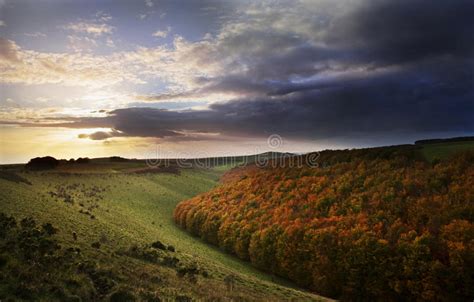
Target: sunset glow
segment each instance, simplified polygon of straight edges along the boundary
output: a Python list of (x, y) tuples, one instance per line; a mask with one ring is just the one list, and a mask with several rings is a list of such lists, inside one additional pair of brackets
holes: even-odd
[[(2, 138), (1, 163), (24, 162), (36, 154), (53, 154), (59, 157), (121, 155), (143, 157), (158, 144), (186, 154), (200, 145), (234, 154), (240, 152), (249, 153), (264, 144), (269, 135), (277, 133), (294, 145), (286, 144), (279, 151), (307, 151), (309, 145), (321, 148), (371, 146), (384, 144), (409, 143), (422, 138), (469, 135), (473, 133), (472, 37), (468, 33), (470, 15), (458, 12), (469, 12), (468, 2), (463, 1), (445, 8), (442, 3), (424, 13), (423, 18), (411, 17), (410, 13), (424, 11), (424, 1), (394, 3), (386, 0), (372, 6), (370, 1), (264, 1), (256, 3), (249, 1), (152, 1), (99, 1), (93, 5), (82, 5), (81, 1), (4, 1), (0, 2), (1, 16), (0, 35), (0, 127)], [(404, 27), (399, 26), (400, 17), (407, 15)], [(428, 35), (423, 28), (431, 28)]]

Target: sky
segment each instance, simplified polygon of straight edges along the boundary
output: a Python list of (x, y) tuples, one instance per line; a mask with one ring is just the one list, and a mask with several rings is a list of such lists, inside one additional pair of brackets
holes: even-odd
[(0, 0), (0, 163), (21, 163), (33, 157), (51, 155), (58, 158), (120, 156), (135, 158), (164, 157), (197, 157), (259, 153), (269, 151), (306, 152), (324, 149), (346, 148), (411, 143), (418, 139), (474, 135), (474, 0), (433, 1), (429, 0), (299, 0), (284, 1), (204, 0), (113, 0), (94, 1), (52, 0)]

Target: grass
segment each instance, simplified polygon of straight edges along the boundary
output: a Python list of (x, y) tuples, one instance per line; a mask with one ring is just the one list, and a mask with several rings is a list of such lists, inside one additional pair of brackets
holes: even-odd
[(456, 153), (460, 152), (474, 149), (474, 141), (468, 141), (464, 142), (450, 142), (431, 144), (426, 144), (422, 145), (423, 147), (421, 151), (427, 160), (432, 161), (436, 159), (442, 159), (450, 156)]
[[(81, 247), (84, 259), (91, 259), (119, 275), (122, 280), (117, 286), (126, 285), (136, 291), (146, 288), (158, 291), (160, 297), (172, 299), (182, 292), (195, 299), (237, 299), (261, 301), (270, 300), (274, 301), (294, 299), (300, 301), (311, 301), (324, 299), (293, 287), (290, 283), (252, 268), (249, 264), (223, 252), (190, 235), (176, 226), (172, 220), (172, 212), (177, 203), (214, 187), (226, 168), (220, 167), (213, 169), (185, 169), (178, 174), (166, 173), (146, 173), (142, 174), (122, 173), (141, 166), (135, 163), (93, 163), (67, 170), (40, 172), (24, 172), (15, 167), (9, 170), (31, 183), (16, 182), (0, 177), (0, 199), (1, 211), (20, 219), (27, 216), (33, 217), (41, 223), (50, 222), (59, 229), (57, 237), (61, 245)], [(135, 245), (142, 246), (149, 244), (158, 240), (175, 247), (177, 255), (184, 264), (196, 263), (210, 273), (210, 278), (200, 278), (197, 284), (180, 279), (172, 269), (134, 259), (120, 253)], [(166, 282), (158, 286), (143, 281), (136, 283), (143, 273), (150, 275), (158, 273), (164, 276)], [(232, 292), (226, 291), (224, 277), (235, 274), (237, 280), (236, 289)], [(93, 242), (102, 242), (100, 250), (90, 246)], [(77, 241), (73, 237), (73, 233), (77, 234)]]

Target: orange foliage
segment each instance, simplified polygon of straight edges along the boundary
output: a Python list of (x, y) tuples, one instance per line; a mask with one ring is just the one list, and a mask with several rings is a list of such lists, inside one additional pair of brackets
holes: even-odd
[(187, 230), (266, 271), (288, 278), (319, 293), (344, 300), (473, 300), (474, 290), (474, 153), (461, 154), (433, 165), (418, 157), (416, 147), (396, 147), (346, 151), (328, 151), (322, 153), (323, 168), (301, 167), (277, 167), (258, 168), (253, 165), (233, 170), (226, 174), (221, 185), (211, 191), (179, 204), (174, 213), (176, 223)]

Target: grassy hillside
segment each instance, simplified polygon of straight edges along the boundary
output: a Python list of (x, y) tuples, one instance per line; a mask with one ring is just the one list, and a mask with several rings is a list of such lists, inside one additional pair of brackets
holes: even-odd
[[(138, 300), (149, 301), (188, 301), (192, 299), (270, 301), (294, 299), (300, 301), (317, 301), (320, 297), (292, 288), (282, 280), (260, 272), (247, 264), (206, 244), (175, 226), (172, 220), (172, 212), (177, 203), (214, 187), (224, 169), (186, 169), (176, 173), (159, 173), (148, 171), (130, 173), (144, 167), (143, 162), (113, 163), (94, 161), (85, 165), (73, 165), (46, 172), (25, 172), (18, 166), (11, 166), (0, 174), (0, 211), (6, 214), (1, 220), (4, 225), (9, 225), (7, 216), (14, 215), (17, 227), (7, 228), (0, 241), (0, 299), (15, 298), (53, 300), (104, 300), (132, 295)], [(53, 248), (41, 254), (31, 255), (31, 246), (40, 246), (51, 241), (61, 246), (59, 250)], [(58, 232), (51, 235), (41, 226), (49, 222)], [(32, 226), (28, 221), (19, 222), (26, 217), (32, 217), (36, 223)], [(72, 256), (68, 251), (81, 249)], [(49, 264), (54, 259), (54, 270)], [(163, 250), (156, 240), (164, 244)]]
[[(455, 153), (465, 148), (451, 143), (444, 145), (408, 146), (320, 152), (319, 166), (300, 165), (292, 167), (290, 162), (262, 168), (250, 165), (227, 173), (222, 184), (211, 191), (179, 204), (174, 213), (175, 221), (187, 230), (266, 271), (289, 278), (324, 295), (345, 300), (369, 300), (466, 301), (474, 298), (474, 152)], [(436, 153), (443, 159), (434, 161), (426, 159)], [(306, 163), (312, 155), (306, 155), (301, 162)]]
[(439, 143), (427, 144), (421, 144), (422, 148), (422, 152), (425, 157), (430, 161), (437, 160), (445, 158), (462, 151), (474, 150), (474, 140), (470, 141), (454, 142)]

